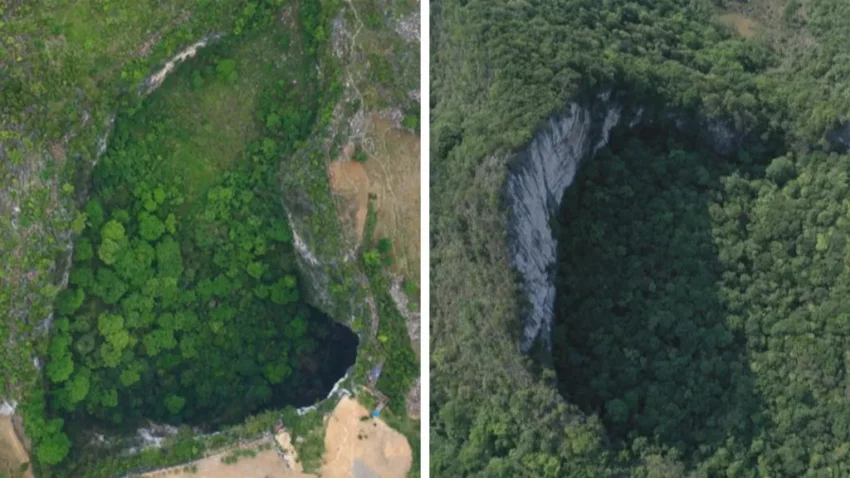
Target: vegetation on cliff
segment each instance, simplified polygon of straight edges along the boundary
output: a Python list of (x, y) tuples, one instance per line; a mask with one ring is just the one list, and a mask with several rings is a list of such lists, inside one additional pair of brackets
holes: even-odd
[[(780, 12), (758, 18), (762, 32), (747, 40), (715, 20), (721, 9), (744, 9), (736, 2), (640, 1), (454, 2), (434, 1), (432, 84), (432, 392), (431, 471), (434, 476), (814, 476), (850, 471), (843, 420), (850, 416), (845, 395), (846, 367), (846, 217), (847, 158), (829, 151), (837, 142), (833, 131), (848, 118), (839, 58), (849, 42), (837, 18), (848, 6), (833, 0), (750, 3), (754, 12)], [(644, 106), (653, 122), (632, 130), (621, 124), (607, 147), (583, 169), (553, 221), (559, 243), (557, 322), (551, 361), (536, 364), (519, 352), (522, 299), (505, 240), (504, 183), (512, 153), (524, 146), (541, 123), (571, 100), (582, 101), (608, 90), (630, 105)], [(701, 130), (682, 130), (664, 112), (691, 115), (728, 127), (740, 141), (726, 157), (699, 140)]]
[[(372, 286), (386, 296), (388, 285), (381, 270), (373, 269), (375, 284), (364, 282), (365, 264), (342, 258), (343, 248), (326, 174), (328, 157), (350, 133), (347, 122), (365, 103), (345, 104), (343, 77), (375, 83), (362, 92), (382, 108), (396, 107), (416, 113), (406, 95), (418, 75), (404, 35), (394, 31), (400, 15), (411, 13), (415, 2), (394, 2), (389, 9), (374, 1), (299, 0), (238, 0), (183, 2), (167, 0), (53, 2), (45, 5), (14, 0), (0, 8), (0, 184), (0, 216), (8, 226), (0, 229), (8, 261), (0, 278), (0, 333), (10, 339), (0, 354), (0, 397), (16, 399), (32, 446), (32, 465), (38, 476), (107, 476), (184, 462), (232, 442), (267, 431), (282, 417), (290, 428), (304, 422), (320, 429), (298, 445), (312, 464), (321, 462), (321, 410), (296, 419), (294, 408), (322, 401), (332, 386), (354, 363), (353, 379), (360, 383), (375, 364), (391, 356), (379, 387), (392, 394), (403, 417), (405, 395), (416, 372), (410, 340), (401, 341), (404, 320), (389, 302), (379, 310), (381, 332), (393, 339), (381, 347), (370, 333), (372, 318), (365, 301)], [(134, 443), (135, 428), (149, 420), (184, 426), (160, 448), (125, 454)], [(367, 16), (369, 38), (379, 46), (368, 63), (346, 64), (353, 28), (360, 32), (358, 11)], [(187, 45), (203, 45), (163, 81), (145, 79)], [(321, 258), (315, 269), (297, 267), (298, 255)], [(186, 424), (221, 434), (199, 437)], [(356, 353), (357, 335), (365, 342)], [(354, 329), (333, 322), (324, 312)], [(95, 431), (106, 440), (92, 440)]]

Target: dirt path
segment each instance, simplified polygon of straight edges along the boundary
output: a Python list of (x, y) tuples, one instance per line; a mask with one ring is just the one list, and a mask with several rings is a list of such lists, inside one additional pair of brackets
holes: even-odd
[[(326, 419), (325, 451), (321, 473), (322, 478), (404, 478), (412, 466), (411, 448), (405, 437), (382, 421), (372, 419), (360, 420), (364, 417), (369, 417), (369, 411), (353, 398), (345, 397), (337, 404), (332, 415)], [(283, 430), (274, 439), (285, 453), (279, 453), (277, 446), (259, 452), (253, 457), (241, 457), (235, 464), (222, 463), (222, 458), (232, 453), (233, 449), (226, 450), (190, 464), (163, 469), (141, 475), (146, 478), (163, 478), (167, 477), (188, 478), (317, 478), (316, 475), (304, 473), (300, 464), (296, 460), (296, 453), (289, 434)], [(242, 445), (242, 449), (253, 449), (273, 443), (273, 438), (267, 437)]]
[[(241, 457), (236, 463), (228, 464), (221, 462), (222, 458), (230, 453), (230, 450), (212, 455), (206, 458), (193, 463), (197, 470), (187, 469), (187, 465), (179, 466), (155, 471), (140, 476), (147, 478), (173, 477), (180, 478), (275, 478), (316, 478), (316, 475), (304, 474), (299, 465), (295, 468), (289, 466), (286, 459), (280, 456), (276, 448), (271, 449), (259, 452), (253, 457)], [(265, 438), (244, 446), (241, 448), (249, 448), (272, 442), (271, 438)]]
[(17, 477), (32, 478), (33, 474), (29, 470), (22, 474), (19, 471), (22, 465), (29, 462), (29, 457), (28, 453), (15, 432), (11, 416), (0, 416), (0, 474), (4, 473), (11, 477)]
[(405, 437), (380, 420), (370, 419), (360, 420), (364, 417), (369, 417), (369, 411), (354, 399), (346, 397), (339, 402), (328, 422), (325, 443), (325, 456), (322, 471), (322, 476), (337, 478), (402, 478), (407, 476), (412, 464), (411, 448)]

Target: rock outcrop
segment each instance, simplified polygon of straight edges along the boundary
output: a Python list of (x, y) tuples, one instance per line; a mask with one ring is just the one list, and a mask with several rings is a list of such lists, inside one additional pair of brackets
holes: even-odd
[(521, 345), (523, 352), (529, 352), (538, 339), (547, 350), (551, 350), (551, 327), (554, 314), (555, 291), (554, 276), (557, 257), (557, 244), (550, 225), (550, 218), (558, 212), (565, 191), (572, 183), (580, 165), (608, 144), (610, 132), (616, 127), (631, 129), (661, 118), (683, 133), (697, 133), (697, 139), (711, 146), (718, 154), (727, 155), (733, 153), (743, 140), (744, 135), (735, 131), (723, 120), (702, 118), (676, 111), (667, 111), (660, 115), (646, 115), (643, 108), (625, 104), (609, 93), (603, 93), (589, 101), (568, 103), (564, 112), (549, 119), (526, 147), (518, 152), (511, 162), (507, 179), (506, 199), (509, 207), (507, 238), (512, 258), (512, 265), (520, 274), (525, 306), (522, 320), (523, 334)]
[(611, 129), (621, 121), (622, 108), (608, 100), (608, 95), (599, 97), (601, 107), (592, 109), (572, 102), (561, 115), (551, 118), (525, 149), (519, 153), (507, 177), (507, 198), (511, 207), (508, 230), (508, 240), (515, 268), (522, 275), (522, 286), (527, 302), (527, 311), (523, 321), (523, 333), (522, 350), (527, 352), (538, 337), (550, 348), (549, 332), (554, 312), (555, 287), (552, 268), (556, 261), (557, 245), (550, 226), (550, 218), (557, 211), (566, 188), (572, 183), (581, 162), (606, 145)]

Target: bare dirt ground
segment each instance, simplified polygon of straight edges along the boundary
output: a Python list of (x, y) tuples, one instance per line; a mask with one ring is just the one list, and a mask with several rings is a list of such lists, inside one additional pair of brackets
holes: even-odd
[(286, 463), (287, 467), (300, 473), (303, 471), (301, 463), (297, 461), (297, 453), (294, 447), (293, 447), (290, 434), (286, 431), (282, 430), (275, 436), (275, 440), (284, 452), (283, 458)]
[(338, 198), (338, 213), (343, 223), (356, 238), (362, 237), (370, 193), (376, 196), (374, 203), (378, 217), (375, 238), (388, 237), (393, 240), (395, 259), (392, 271), (414, 279), (419, 278), (420, 236), (420, 141), (418, 136), (408, 131), (393, 128), (392, 123), (376, 114), (371, 114), (365, 129), (364, 147), (369, 157), (363, 164), (350, 160), (354, 148), (353, 144), (346, 146), (338, 160), (330, 163), (329, 170), (331, 189)]
[[(406, 438), (380, 420), (369, 419), (362, 422), (361, 417), (369, 417), (369, 411), (352, 398), (344, 397), (326, 420), (325, 451), (321, 473), (321, 477), (336, 478), (404, 478), (412, 466), (412, 452)], [(288, 433), (284, 431), (278, 434), (274, 439), (285, 452), (281, 455), (276, 446), (269, 450), (259, 451), (255, 457), (242, 457), (234, 464), (225, 464), (220, 460), (234, 450), (229, 449), (190, 464), (163, 469), (141, 475), (146, 478), (162, 478), (166, 477), (185, 478), (317, 478), (316, 475), (304, 473), (300, 464)], [(272, 438), (264, 438), (245, 444), (242, 448), (255, 448), (272, 442)], [(188, 469), (192, 464), (196, 467), (195, 471)]]
[(26, 449), (16, 433), (10, 416), (0, 416), (0, 474), (4, 473), (13, 478), (19, 477), (28, 478), (33, 478), (32, 472), (28, 470), (22, 474), (20, 471), (22, 465), (29, 462), (29, 455)]
[(393, 128), (390, 122), (373, 115), (373, 127), (368, 134), (374, 139), (375, 154), (363, 164), (371, 181), (373, 193), (377, 195), (375, 202), (378, 219), (375, 237), (390, 237), (393, 241), (396, 260), (393, 271), (418, 280), (419, 274), (420, 242), (420, 144), (418, 136), (409, 132)]
[(362, 238), (368, 209), (369, 178), (362, 164), (349, 159), (353, 151), (353, 145), (349, 145), (346, 149), (347, 156), (345, 160), (331, 162), (329, 166), (329, 176), (331, 189), (343, 200), (338, 202), (338, 213), (341, 221), (346, 228), (352, 231), (356, 238)]
[(369, 411), (354, 399), (345, 397), (339, 403), (328, 421), (325, 442), (325, 455), (322, 471), (322, 476), (338, 478), (402, 478), (407, 476), (412, 464), (411, 447), (404, 436), (381, 421), (372, 419), (361, 420), (362, 417), (369, 417)]
[[(193, 463), (197, 467), (197, 471), (188, 470), (186, 465), (159, 470), (142, 475), (147, 478), (173, 477), (180, 478), (274, 478), (316, 478), (316, 476), (302, 473), (300, 465), (295, 468), (290, 467), (285, 459), (281, 457), (276, 449), (272, 449), (258, 452), (255, 457), (242, 457), (236, 463), (230, 464), (223, 463), (221, 459), (232, 451), (230, 450), (215, 454)], [(242, 446), (245, 448), (256, 447), (265, 443), (271, 443), (271, 438), (265, 438)]]
[(421, 416), (420, 410), (421, 402), (421, 383), (420, 378), (417, 378), (407, 395), (407, 413), (410, 418), (414, 420), (419, 420)]
[(728, 13), (720, 16), (719, 21), (723, 24), (732, 27), (742, 36), (746, 38), (751, 38), (756, 34), (758, 26), (753, 20), (739, 13)]

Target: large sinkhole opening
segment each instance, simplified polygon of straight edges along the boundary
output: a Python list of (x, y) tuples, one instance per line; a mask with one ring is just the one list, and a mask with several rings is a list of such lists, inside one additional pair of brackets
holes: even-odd
[(148, 420), (177, 424), (203, 425), (207, 430), (242, 421), (247, 415), (271, 408), (311, 405), (326, 397), (334, 385), (354, 363), (358, 341), (356, 334), (306, 303), (305, 289), (277, 179), (280, 158), (288, 158), (313, 128), (318, 94), (314, 60), (303, 51), (299, 39), (282, 28), (248, 35), (237, 43), (212, 46), (171, 75), (160, 89), (142, 102), (130, 103), (118, 114), (107, 150), (93, 172), (84, 215), (74, 224), (78, 229), (68, 289), (60, 295), (46, 371), (50, 384), (50, 408), (72, 428), (133, 429)]
[[(761, 242), (748, 243), (748, 233), (778, 219), (758, 216), (766, 211), (754, 211), (758, 187), (756, 178), (764, 176), (766, 154), (757, 147), (727, 156), (719, 155), (706, 146), (659, 122), (613, 133), (608, 145), (585, 163), (564, 196), (559, 215), (551, 220), (558, 245), (558, 262), (556, 266), (556, 310), (553, 331), (553, 355), (560, 391), (569, 401), (602, 418), (610, 437), (620, 446), (632, 448), (637, 438), (679, 449), (683, 454), (708, 453), (727, 439), (747, 441), (762, 406), (750, 368), (744, 319), (752, 308), (742, 296), (752, 284), (757, 265), (749, 262), (746, 247), (761, 247)], [(792, 165), (782, 172), (780, 161), (769, 170), (775, 176), (791, 175)], [(777, 186), (764, 183), (766, 190)]]

